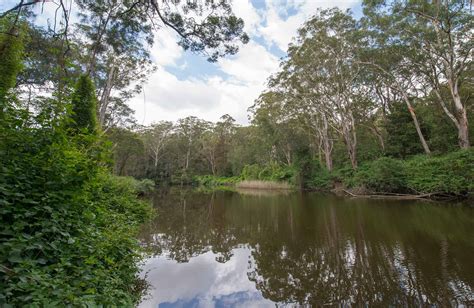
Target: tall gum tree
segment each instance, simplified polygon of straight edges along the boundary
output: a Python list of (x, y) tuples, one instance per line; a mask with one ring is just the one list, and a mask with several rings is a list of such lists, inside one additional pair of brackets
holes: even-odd
[[(373, 42), (392, 48), (399, 47), (389, 55), (385, 53), (383, 57), (404, 56), (395, 66), (395, 70), (405, 67), (408, 73), (403, 84), (399, 84), (397, 88), (401, 94), (410, 92), (406, 90), (414, 87), (423, 88), (427, 91), (433, 92), (438, 102), (447, 116), (454, 124), (458, 133), (458, 140), (460, 148), (466, 148), (470, 146), (469, 137), (467, 108), (461, 94), (460, 89), (463, 83), (470, 83), (469, 75), (472, 75), (472, 63), (474, 42), (472, 38), (474, 22), (470, 2), (461, 0), (453, 1), (402, 1), (398, 0), (388, 1), (373, 1), (365, 0), (364, 5), (365, 20), (368, 32), (373, 38)], [(441, 89), (445, 86), (449, 89), (450, 98), (443, 96)], [(395, 80), (393, 70), (385, 68), (385, 73)], [(383, 73), (383, 64), (377, 68)], [(406, 102), (406, 97), (402, 96)]]
[[(323, 136), (327, 135), (327, 127), (326, 122), (343, 138), (352, 167), (357, 169), (357, 145), (356, 122), (354, 113), (357, 109), (358, 102), (365, 91), (359, 82), (360, 68), (355, 58), (355, 51), (358, 47), (359, 41), (356, 21), (347, 13), (336, 9), (318, 11), (299, 31), (298, 44), (289, 50), (289, 61), (287, 69), (294, 74), (302, 86), (309, 89), (310, 96), (301, 103), (311, 102), (311, 107), (321, 115)], [(326, 136), (324, 144), (325, 153), (329, 154), (332, 148)], [(326, 156), (328, 170), (332, 165)]]

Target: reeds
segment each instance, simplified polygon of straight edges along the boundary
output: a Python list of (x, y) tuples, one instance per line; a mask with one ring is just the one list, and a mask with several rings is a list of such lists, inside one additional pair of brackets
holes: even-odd
[(286, 189), (284, 190), (292, 189), (291, 185), (287, 183), (283, 182), (268, 181), (252, 180), (246, 180), (238, 183), (236, 185), (237, 188), (250, 189), (260, 189), (273, 190), (277, 190)]

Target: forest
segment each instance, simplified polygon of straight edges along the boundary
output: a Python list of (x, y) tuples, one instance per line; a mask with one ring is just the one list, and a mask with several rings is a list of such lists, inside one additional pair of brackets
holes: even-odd
[(243, 30), (244, 21), (233, 13), (230, 1), (89, 0), (58, 1), (54, 19), (44, 26), (34, 21), (44, 2), (21, 0), (0, 14), (0, 306), (135, 306), (146, 290), (146, 281), (137, 277), (142, 251), (136, 238), (140, 225), (156, 214), (143, 196), (157, 186), (184, 185), (227, 186), (246, 180), (287, 183), (300, 189), (325, 190), (342, 187), (358, 194), (373, 193), (411, 194), (456, 198), (472, 198), (474, 190), (474, 126), (473, 16), (470, 1), (363, 0), (363, 16), (355, 18), (351, 11), (336, 9), (319, 10), (301, 26), (281, 63), (279, 72), (269, 77), (267, 86), (249, 109), (250, 125), (238, 125), (231, 115), (225, 114), (216, 124), (190, 115), (175, 122), (162, 121), (145, 126), (138, 124), (128, 103), (142, 88), (149, 75), (156, 69), (149, 53), (156, 29), (166, 27), (176, 31), (180, 47), (214, 62), (236, 53), (250, 38)]
[(466, 1), (455, 1), (428, 3), (424, 1), (365, 1), (363, 5), (364, 16), (357, 20), (347, 11), (336, 9), (320, 10), (298, 30), (298, 35), (288, 49), (288, 56), (282, 60), (279, 72), (269, 78), (267, 88), (249, 109), (251, 124), (247, 126), (237, 125), (232, 117), (226, 113), (216, 124), (191, 116), (173, 123), (164, 121), (131, 129), (116, 126), (108, 134), (115, 145), (115, 173), (152, 179), (158, 183), (184, 184), (225, 185), (245, 180), (282, 181), (307, 189), (330, 189), (339, 184), (364, 192), (416, 194), (444, 194), (465, 197), (473, 190), (474, 164), (472, 148), (474, 95), (472, 58), (473, 54), (473, 21), (471, 8)]

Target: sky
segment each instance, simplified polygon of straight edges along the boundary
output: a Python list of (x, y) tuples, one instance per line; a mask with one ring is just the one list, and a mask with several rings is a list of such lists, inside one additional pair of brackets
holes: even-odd
[[(351, 8), (357, 18), (360, 14), (360, 0), (233, 0), (232, 4), (235, 15), (242, 18), (245, 23), (244, 29), (250, 37), (249, 43), (241, 47), (237, 55), (219, 59), (218, 63), (208, 63), (205, 57), (184, 51), (177, 44), (177, 36), (171, 29), (163, 27), (155, 32), (155, 43), (151, 51), (152, 58), (158, 69), (149, 78), (143, 92), (132, 98), (128, 105), (135, 110), (135, 116), (139, 124), (145, 125), (163, 120), (173, 121), (192, 115), (215, 123), (223, 114), (229, 114), (240, 124), (248, 124), (248, 109), (263, 90), (269, 77), (278, 71), (280, 60), (285, 56), (288, 45), (296, 34), (297, 29), (319, 8), (338, 7), (342, 9)], [(37, 22), (46, 23), (49, 5), (53, 13), (55, 6), (51, 3), (46, 5), (43, 14), (39, 14)], [(0, 0), (0, 12), (15, 5), (19, 1), (9, 0)]]
[(221, 59), (216, 63), (208, 63), (204, 57), (183, 51), (176, 43), (177, 37), (170, 29), (162, 28), (156, 34), (156, 42), (151, 53), (158, 70), (150, 76), (143, 92), (131, 100), (130, 105), (135, 111), (139, 124), (148, 124), (162, 120), (173, 121), (191, 115), (215, 122), (224, 114), (229, 114), (240, 124), (248, 124), (248, 109), (263, 90), (270, 75), (278, 71), (280, 59), (285, 56), (288, 45), (296, 34), (297, 29), (319, 8), (338, 7), (342, 9), (352, 8), (355, 16), (360, 15), (360, 0), (233, 0), (232, 5), (235, 14), (246, 22), (244, 30), (250, 35), (250, 42), (242, 47), (237, 55)]

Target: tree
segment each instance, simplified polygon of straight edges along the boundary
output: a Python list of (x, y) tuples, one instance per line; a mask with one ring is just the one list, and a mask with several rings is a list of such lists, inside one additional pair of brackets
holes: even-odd
[(176, 126), (176, 131), (178, 138), (181, 153), (178, 154), (182, 157), (182, 170), (184, 174), (187, 174), (190, 164), (191, 160), (197, 156), (200, 152), (200, 142), (202, 134), (209, 128), (210, 123), (193, 116), (190, 116), (183, 119), (179, 119)]
[[(397, 58), (395, 68), (384, 67), (383, 61), (376, 64), (380, 72), (390, 77), (396, 88), (406, 102), (426, 153), (429, 149), (422, 135), (406, 93), (417, 94), (412, 90), (417, 87), (416, 91), (433, 92), (438, 102), (447, 116), (455, 125), (458, 132), (459, 145), (462, 149), (469, 147), (469, 136), (467, 108), (461, 96), (460, 88), (463, 83), (468, 82), (468, 76), (472, 68), (472, 52), (474, 45), (472, 41), (472, 34), (470, 30), (473, 26), (472, 12), (469, 7), (468, 1), (433, 1), (432, 3), (424, 1), (364, 1), (364, 10), (369, 31), (372, 35), (375, 43), (383, 49), (388, 48), (378, 59), (384, 59)], [(397, 77), (395, 72), (399, 71), (404, 68), (404, 82), (396, 81)], [(449, 89), (450, 99), (442, 95), (441, 90), (445, 84)]]
[(139, 166), (143, 160), (144, 145), (138, 134), (127, 129), (119, 128), (113, 128), (108, 131), (107, 134), (109, 138), (113, 143), (113, 149), (115, 165), (115, 174), (123, 176), (124, 175), (137, 175), (138, 173), (137, 166)]
[[(10, 29), (7, 33), (0, 33), (0, 59), (2, 59), (0, 63), (0, 111), (3, 112), (5, 101), (10, 90), (15, 87), (17, 75), (22, 69), (23, 46), (21, 30), (15, 27)], [(4, 30), (5, 26), (2, 24), (0, 24), (0, 29)]]
[(162, 121), (154, 124), (142, 131), (141, 135), (142, 134), (146, 150), (149, 156), (152, 160), (154, 168), (156, 173), (159, 161), (163, 154), (166, 146), (169, 141), (174, 127), (172, 122), (166, 121)]
[[(78, 65), (83, 67), (96, 86), (98, 101), (98, 121), (104, 130), (121, 122), (127, 122), (130, 115), (124, 108), (113, 116), (124, 115), (125, 119), (110, 120), (110, 111), (117, 107), (122, 107), (127, 100), (141, 91), (142, 84), (155, 68), (151, 63), (148, 48), (152, 46), (156, 29), (164, 26), (172, 29), (178, 34), (180, 47), (205, 56), (212, 62), (223, 56), (235, 54), (238, 50), (241, 43), (246, 44), (249, 38), (243, 30), (244, 22), (233, 14), (231, 5), (226, 1), (184, 1), (130, 0), (74, 0), (80, 11), (80, 22), (69, 24), (71, 12), (62, 0), (57, 4), (59, 12), (52, 31), (42, 32), (52, 37), (50, 46), (55, 46), (57, 57), (52, 63), (57, 73), (56, 96), (61, 97), (68, 92), (66, 78), (75, 78), (71, 71), (77, 70)], [(21, 1), (16, 5), (1, 14), (0, 19), (12, 15), (29, 15), (33, 5), (40, 5), (40, 1)], [(48, 66), (48, 60), (40, 60), (39, 63)], [(78, 54), (76, 50), (87, 50), (86, 54)], [(42, 79), (40, 75), (35, 75), (38, 82)], [(44, 45), (40, 50), (50, 49)], [(13, 24), (18, 22), (14, 19)]]
[(360, 45), (360, 40), (357, 23), (350, 15), (337, 9), (318, 11), (316, 15), (305, 23), (298, 33), (297, 43), (289, 47), (289, 58), (283, 65), (283, 70), (277, 83), (278, 87), (287, 87), (284, 93), (289, 93), (290, 100), (298, 112), (308, 114), (307, 119), (312, 127), (316, 128), (322, 140), (322, 144), (326, 159), (326, 165), (328, 169), (332, 169), (332, 161), (331, 157), (332, 147), (328, 131), (329, 124), (343, 138), (352, 167), (357, 169), (357, 142), (355, 114), (359, 108), (359, 102), (364, 100), (366, 90), (360, 81), (360, 68), (357, 61), (356, 52)]
[(73, 122), (72, 125), (73, 129), (77, 131), (85, 130), (88, 133), (95, 133), (97, 130), (96, 99), (94, 86), (92, 82), (88, 76), (82, 74), (77, 82), (74, 91), (72, 95), (72, 114), (71, 118)]
[[(406, 158), (412, 155), (423, 153), (423, 149), (417, 140), (418, 138), (412, 119), (405, 109), (403, 104), (392, 104), (385, 124), (385, 128), (387, 131), (387, 154), (400, 158)], [(424, 135), (426, 135), (426, 128), (421, 124), (421, 129)]]

